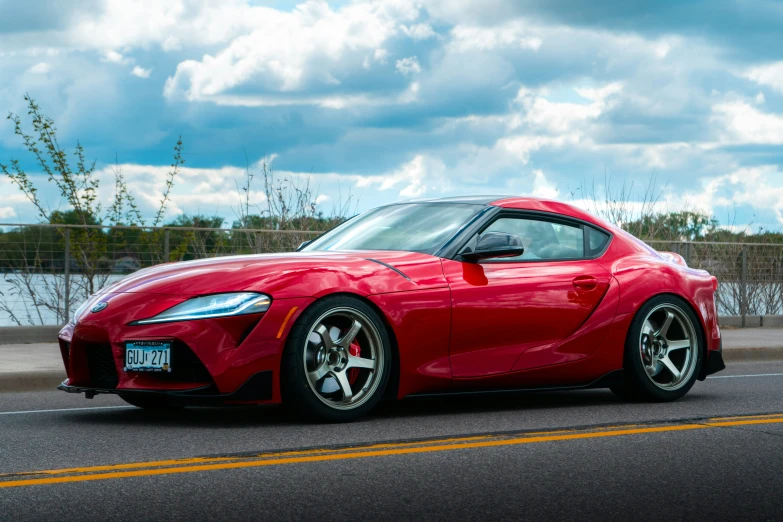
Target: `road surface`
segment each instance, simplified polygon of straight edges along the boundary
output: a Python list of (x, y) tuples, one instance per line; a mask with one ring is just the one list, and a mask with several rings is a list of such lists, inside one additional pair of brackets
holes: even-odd
[(306, 424), (279, 408), (190, 409), (172, 414), (152, 414), (126, 406), (116, 397), (100, 396), (91, 401), (56, 391), (0, 394), (0, 519), (5, 520), (400, 520), (479, 520), (494, 519), (655, 520), (704, 519), (783, 520), (783, 362), (740, 363), (696, 386), (683, 400), (668, 404), (626, 404), (604, 390), (416, 399), (386, 405), (365, 421), (344, 425)]

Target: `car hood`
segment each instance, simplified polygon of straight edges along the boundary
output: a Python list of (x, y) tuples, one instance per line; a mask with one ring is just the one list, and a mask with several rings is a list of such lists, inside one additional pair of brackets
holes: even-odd
[(143, 293), (188, 296), (240, 291), (254, 291), (268, 294), (275, 298), (314, 297), (338, 291), (347, 291), (366, 295), (446, 286), (440, 259), (431, 255), (409, 252), (370, 251), (353, 251), (349, 252), (299, 252), (280, 254), (265, 254), (221, 257), (158, 265), (138, 271), (103, 289), (98, 293)]

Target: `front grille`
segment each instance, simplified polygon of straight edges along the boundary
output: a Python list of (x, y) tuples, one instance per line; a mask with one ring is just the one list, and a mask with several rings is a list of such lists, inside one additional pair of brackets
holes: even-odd
[(90, 343), (84, 343), (84, 352), (86, 357), (91, 386), (98, 388), (114, 389), (118, 384), (119, 380), (115, 362), (110, 344)]

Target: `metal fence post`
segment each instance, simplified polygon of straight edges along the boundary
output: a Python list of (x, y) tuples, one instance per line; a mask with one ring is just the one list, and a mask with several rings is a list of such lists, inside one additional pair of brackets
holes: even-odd
[(684, 249), (684, 257), (685, 261), (688, 266), (691, 266), (691, 257), (692, 243), (688, 242), (684, 244), (685, 248)]
[(66, 228), (64, 236), (65, 240), (64, 259), (64, 316), (63, 324), (67, 324), (70, 318), (70, 228)]
[(746, 320), (748, 304), (747, 299), (747, 250), (743, 247), (741, 251), (741, 277), (740, 300), (741, 325), (744, 329), (746, 326)]
[(164, 234), (164, 256), (165, 262), (169, 262), (170, 260), (170, 231), (169, 229), (165, 229)]

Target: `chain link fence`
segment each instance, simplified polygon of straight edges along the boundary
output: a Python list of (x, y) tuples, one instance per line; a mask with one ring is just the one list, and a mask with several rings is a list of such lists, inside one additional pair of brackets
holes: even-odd
[(655, 250), (675, 252), (681, 255), (690, 267), (706, 270), (719, 279), (719, 289), (717, 295), (718, 310), (720, 315), (772, 315), (783, 314), (783, 244), (752, 243), (680, 242), (647, 241)]
[(74, 308), (97, 290), (131, 272), (160, 263), (229, 255), (293, 251), (300, 244), (317, 236), (321, 231), (195, 228), (191, 227), (148, 227), (60, 225), (18, 225), (0, 224), (0, 273), (0, 326), (58, 324), (66, 322)]
[[(301, 243), (317, 236), (322, 231), (286, 230), (223, 229), (183, 227), (151, 227), (55, 225), (24, 225), (0, 224), (0, 326), (63, 324), (77, 305), (100, 288), (137, 270), (160, 263), (229, 255), (292, 251)], [(656, 250), (677, 252), (685, 258), (689, 266), (707, 270), (718, 278), (720, 283), (717, 299), (720, 315), (771, 315), (783, 313), (783, 244), (648, 241)]]

